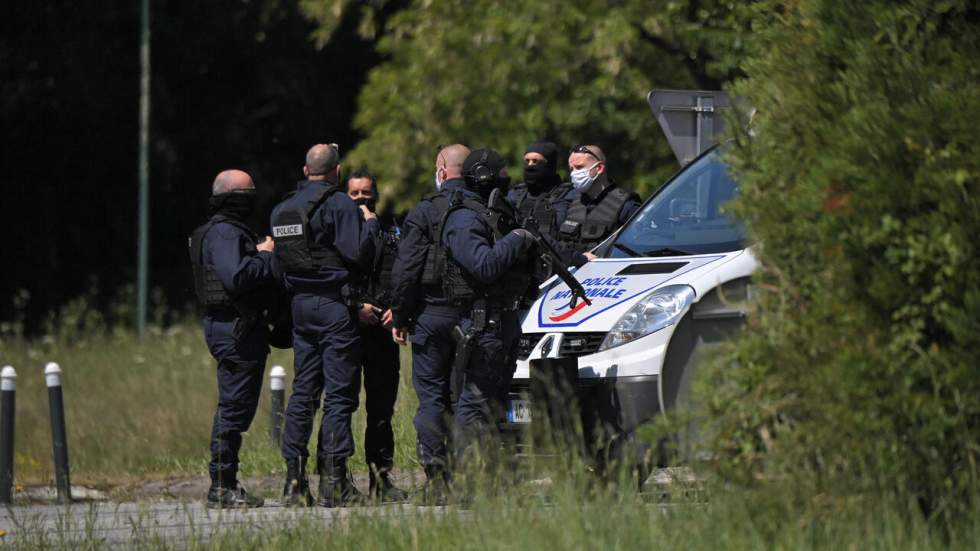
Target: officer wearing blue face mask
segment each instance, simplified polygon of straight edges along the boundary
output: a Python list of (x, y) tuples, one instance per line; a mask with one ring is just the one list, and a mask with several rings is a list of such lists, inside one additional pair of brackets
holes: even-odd
[(194, 273), (195, 291), (202, 309), (205, 336), (210, 353), (217, 360), (218, 406), (214, 418), (211, 438), (210, 487), (206, 498), (208, 508), (262, 507), (262, 498), (247, 494), (238, 482), (237, 476), (242, 435), (249, 427), (257, 408), (271, 336), (263, 317), (277, 286), (272, 265), (273, 242), (268, 236), (260, 243), (246, 222), (255, 205), (255, 186), (250, 176), (241, 170), (227, 170), (220, 173), (213, 183), (208, 222), (196, 229), (189, 239), (190, 257)]
[(320, 467), (319, 505), (326, 507), (338, 507), (361, 501), (362, 496), (352, 482), (346, 461), (355, 452), (350, 420), (359, 400), (361, 344), (353, 310), (355, 298), (351, 291), (352, 272), (369, 272), (375, 256), (375, 245), (379, 231), (378, 217), (365, 206), (359, 206), (346, 194), (346, 187), (339, 182), (340, 171), (339, 152), (335, 144), (317, 144), (308, 151), (304, 168), (306, 179), (298, 183), (296, 191), (275, 207), (271, 216), (276, 258), (284, 274), (286, 288), (290, 292), (294, 330), (294, 372), (293, 388), (285, 414), (282, 449), (287, 468), (283, 499), (288, 506), (310, 504), (311, 498), (305, 474), (308, 441), (313, 427), (314, 415), (323, 397), (323, 411), (317, 453)]
[[(598, 245), (627, 221), (641, 206), (641, 200), (637, 194), (616, 184), (608, 175), (605, 154), (597, 145), (580, 145), (572, 149), (568, 161), (571, 182), (574, 189), (580, 193), (579, 197), (571, 203), (566, 216), (559, 229), (558, 238), (566, 253), (583, 253), (592, 249)], [(581, 256), (577, 262), (575, 266), (581, 266)]]

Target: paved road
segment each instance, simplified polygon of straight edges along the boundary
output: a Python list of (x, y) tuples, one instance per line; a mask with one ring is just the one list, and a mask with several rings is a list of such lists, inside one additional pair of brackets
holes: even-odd
[[(249, 510), (208, 510), (198, 496), (203, 496), (206, 480), (186, 479), (163, 484), (151, 483), (155, 496), (164, 495), (177, 498), (167, 501), (153, 500), (150, 495), (135, 493), (141, 501), (116, 503), (106, 502), (75, 503), (69, 506), (45, 504), (25, 504), (0, 508), (0, 528), (4, 533), (1, 542), (33, 547), (43, 544), (56, 547), (75, 548), (92, 543), (117, 548), (129, 548), (140, 542), (152, 543), (162, 541), (179, 546), (183, 543), (206, 542), (217, 535), (228, 532), (255, 533), (294, 526), (303, 523), (324, 527), (343, 523), (356, 516), (367, 516), (394, 519), (419, 515), (444, 515), (448, 509), (443, 507), (422, 507), (407, 504), (335, 509), (313, 508), (283, 508), (276, 501), (267, 499), (265, 508)], [(695, 480), (688, 470), (663, 469), (653, 475), (646, 485), (652, 496), (660, 491), (665, 491), (678, 482), (689, 487)], [(276, 487), (281, 483), (278, 477), (251, 480), (247, 487), (258, 490), (259, 495), (276, 495)], [(416, 480), (417, 472), (398, 473), (396, 482), (403, 488), (417, 487), (421, 480)], [(355, 480), (364, 491), (367, 486), (366, 477), (360, 476)]]
[(2, 541), (27, 546), (44, 544), (71, 548), (94, 543), (121, 548), (141, 542), (149, 543), (164, 540), (171, 544), (205, 542), (217, 535), (231, 531), (248, 533), (309, 523), (320, 526), (328, 526), (344, 522), (357, 514), (375, 517), (395, 518), (423, 514), (444, 514), (446, 508), (405, 505), (338, 509), (310, 508), (284, 508), (273, 502), (260, 509), (242, 510), (209, 510), (199, 502), (126, 503), (102, 503), (74, 504), (70, 506), (42, 505), (11, 507), (0, 511), (0, 526), (6, 533)]

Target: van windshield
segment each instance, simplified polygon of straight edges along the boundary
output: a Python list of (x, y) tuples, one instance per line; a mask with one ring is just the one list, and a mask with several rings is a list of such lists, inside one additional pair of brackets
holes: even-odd
[(744, 248), (744, 226), (729, 215), (724, 207), (737, 193), (737, 184), (728, 176), (729, 166), (720, 158), (719, 150), (715, 149), (689, 165), (671, 180), (633, 216), (604, 253), (607, 258), (666, 256), (728, 252)]

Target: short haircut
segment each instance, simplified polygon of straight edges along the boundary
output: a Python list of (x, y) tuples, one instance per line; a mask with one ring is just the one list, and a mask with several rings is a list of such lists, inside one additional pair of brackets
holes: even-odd
[(339, 163), (339, 151), (331, 144), (318, 144), (311, 147), (308, 151), (306, 157), (306, 166), (311, 176), (321, 176), (326, 174), (337, 167)]
[(349, 188), (349, 182), (353, 179), (370, 179), (372, 191), (376, 198), (378, 194), (377, 179), (369, 170), (366, 166), (362, 165), (353, 170), (348, 176), (345, 181), (345, 185)]

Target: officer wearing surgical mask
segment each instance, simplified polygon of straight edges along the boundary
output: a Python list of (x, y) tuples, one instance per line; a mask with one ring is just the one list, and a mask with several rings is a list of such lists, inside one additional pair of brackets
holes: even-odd
[(423, 503), (435, 505), (445, 504), (449, 496), (449, 466), (450, 426), (454, 406), (451, 402), (450, 378), (456, 345), (452, 334), (462, 311), (446, 298), (443, 286), (447, 261), (445, 251), (440, 245), (443, 224), (453, 196), (464, 188), (462, 166), (471, 149), (461, 143), (440, 147), (435, 159), (435, 190), (425, 196), (406, 216), (393, 270), (392, 312), (393, 316), (392, 340), (401, 345), (411, 344), (413, 384), (419, 403), (414, 419), (417, 441), (417, 458), (424, 470), (426, 481), (420, 498)]
[[(627, 221), (641, 207), (641, 200), (637, 194), (620, 186), (608, 176), (605, 153), (596, 145), (579, 145), (572, 149), (568, 159), (571, 185), (580, 195), (569, 207), (566, 217), (559, 228), (558, 239), (566, 253), (585, 253), (596, 247)], [(585, 262), (582, 255), (572, 255), (576, 267)]]
[(262, 498), (250, 495), (242, 488), (237, 479), (242, 434), (248, 430), (257, 408), (269, 346), (269, 331), (261, 316), (276, 291), (277, 281), (273, 271), (273, 241), (267, 236), (261, 243), (246, 223), (255, 205), (255, 186), (250, 176), (241, 170), (225, 170), (213, 182), (208, 222), (196, 229), (189, 239), (190, 255), (194, 274), (195, 290), (202, 308), (205, 337), (210, 352), (217, 362), (218, 404), (211, 435), (210, 488), (207, 495), (207, 506), (211, 508), (260, 507), (263, 503)]

